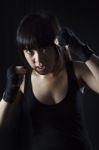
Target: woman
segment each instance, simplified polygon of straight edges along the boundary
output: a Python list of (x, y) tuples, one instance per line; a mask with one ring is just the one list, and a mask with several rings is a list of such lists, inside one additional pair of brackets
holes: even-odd
[[(0, 103), (1, 110), (0, 111), (0, 124), (2, 128), (8, 124), (14, 117), (15, 119), (14, 112), (18, 111), (18, 106), (21, 106), (21, 113), (23, 113), (22, 120), (24, 120), (24, 124), (19, 122), (20, 132), (22, 129), (21, 137), (23, 139), (25, 135), (24, 144), (24, 149), (37, 150), (70, 150), (74, 149), (79, 150), (91, 150), (92, 148), (90, 141), (88, 137), (85, 125), (83, 116), (81, 100), (82, 94), (81, 89), (87, 85), (90, 88), (99, 94), (99, 59), (90, 48), (79, 40), (70, 29), (66, 28), (62, 29), (60, 25), (55, 17), (49, 14), (41, 13), (37, 13), (35, 14), (30, 14), (24, 17), (21, 22), (18, 28), (17, 33), (17, 41), (19, 48), (19, 52), (21, 57), (24, 62), (25, 67), (21, 66), (12, 66), (8, 68), (7, 75), (7, 82), (5, 91), (2, 99)], [(79, 57), (82, 61), (72, 61), (70, 53), (71, 51)], [(28, 130), (23, 131), (23, 126)], [(22, 143), (18, 146), (21, 147)]]

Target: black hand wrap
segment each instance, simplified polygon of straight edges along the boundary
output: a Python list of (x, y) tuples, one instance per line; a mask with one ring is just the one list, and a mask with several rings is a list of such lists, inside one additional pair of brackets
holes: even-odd
[(59, 33), (58, 38), (59, 44), (60, 46), (64, 46), (68, 45), (71, 50), (84, 62), (86, 62), (88, 59), (89, 61), (89, 59), (94, 52), (85, 44), (82, 42), (80, 40), (69, 28), (63, 28)]
[(18, 82), (19, 84), (19, 77), (17, 73), (16, 74), (15, 69), (14, 65), (13, 65), (9, 67), (7, 71), (7, 77), (6, 88), (3, 94), (3, 98), (6, 102), (11, 103), (13, 102), (17, 94), (19, 87)]

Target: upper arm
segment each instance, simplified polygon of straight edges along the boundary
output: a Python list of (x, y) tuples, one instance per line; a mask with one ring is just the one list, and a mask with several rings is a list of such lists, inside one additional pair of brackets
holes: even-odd
[[(24, 94), (24, 90), (25, 80), (25, 74), (21, 84), (17, 94), (16, 97), (16, 99), (21, 99), (22, 98)], [(0, 105), (5, 105), (10, 103), (6, 102), (3, 98), (0, 100)]]
[(92, 73), (85, 63), (81, 62), (76, 62), (75, 65), (76, 74), (78, 74), (79, 81), (81, 82), (84, 87), (86, 85), (87, 86), (94, 91), (99, 94), (99, 82), (97, 81)]

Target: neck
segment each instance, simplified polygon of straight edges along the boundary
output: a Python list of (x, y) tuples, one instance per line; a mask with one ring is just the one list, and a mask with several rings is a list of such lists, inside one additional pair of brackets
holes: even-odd
[(63, 53), (59, 52), (57, 58), (56, 56), (55, 66), (53, 68), (53, 73), (56, 75), (62, 71), (63, 70), (64, 70), (66, 65), (64, 64), (66, 63), (64, 58)]
[[(61, 72), (65, 70), (65, 66), (63, 62), (62, 60), (62, 62), (58, 61), (54, 64), (56, 65), (54, 66), (52, 71), (50, 73), (43, 75), (39, 74), (38, 72), (32, 71), (33, 72), (31, 73), (37, 77), (44, 79), (51, 79), (57, 77)], [(58, 63), (57, 64), (57, 62), (58, 62)]]

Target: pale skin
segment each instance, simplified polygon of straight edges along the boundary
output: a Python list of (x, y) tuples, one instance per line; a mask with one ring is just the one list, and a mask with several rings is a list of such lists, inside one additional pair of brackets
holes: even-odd
[[(64, 60), (62, 56), (61, 56), (59, 60), (56, 59), (56, 54), (52, 47), (50, 47), (47, 52), (43, 48), (42, 51), (38, 51), (33, 49), (31, 52), (27, 50), (23, 50), (23, 52), (27, 61), (29, 64), (33, 69), (31, 75), (31, 83), (33, 92), (38, 101), (44, 104), (54, 104), (58, 103), (67, 95), (68, 89), (68, 78), (67, 69), (64, 64)], [(74, 66), (74, 70), (76, 77), (78, 81), (79, 87), (81, 87), (87, 85), (88, 87), (94, 91), (99, 94), (99, 57), (94, 54), (90, 57), (90, 59), (84, 63), (79, 61), (73, 62)], [(9, 113), (7, 113), (7, 116), (11, 116), (11, 112), (19, 105), (21, 100), (24, 93), (24, 83), (26, 70), (21, 67), (23, 66), (18, 66), (16, 67), (16, 71), (19, 75), (23, 76), (23, 78), (21, 82), (18, 94), (17, 94), (15, 102), (13, 104), (9, 104), (2, 99), (0, 103), (0, 127), (1, 127), (6, 124), (5, 114), (5, 110), (9, 109)], [(45, 71), (37, 70), (36, 66), (46, 66), (44, 70)], [(58, 71), (55, 70), (55, 68), (58, 68)], [(66, 52), (68, 49), (68, 47), (66, 47)]]

